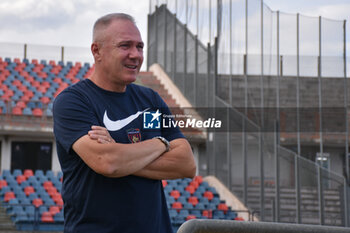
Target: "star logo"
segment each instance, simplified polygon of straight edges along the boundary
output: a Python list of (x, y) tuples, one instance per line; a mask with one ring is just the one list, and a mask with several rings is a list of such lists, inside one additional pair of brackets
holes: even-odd
[(160, 116), (163, 115), (159, 112), (159, 108), (156, 112), (144, 112), (143, 115), (144, 120), (143, 125), (144, 129), (160, 129), (160, 121), (161, 123)]

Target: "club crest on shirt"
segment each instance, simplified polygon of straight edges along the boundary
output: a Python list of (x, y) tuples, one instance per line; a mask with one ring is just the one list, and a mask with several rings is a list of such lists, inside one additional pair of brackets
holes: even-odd
[(139, 129), (130, 129), (128, 130), (127, 131), (128, 137), (130, 142), (132, 143), (136, 143), (141, 141), (141, 133)]

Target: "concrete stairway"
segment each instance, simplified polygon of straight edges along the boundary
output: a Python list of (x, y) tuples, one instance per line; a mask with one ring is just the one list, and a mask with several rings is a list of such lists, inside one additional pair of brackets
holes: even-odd
[[(310, 189), (301, 189), (301, 223), (306, 224), (320, 224), (319, 215), (319, 211), (318, 194), (316, 189)], [(342, 209), (340, 195), (339, 191), (333, 189), (324, 190), (324, 195), (325, 201), (324, 205), (325, 209), (324, 212), (325, 224), (327, 225), (340, 226), (344, 225), (341, 218)], [(280, 222), (291, 223), (297, 223), (296, 208), (296, 194), (294, 189), (285, 188), (281, 188), (280, 193)], [(275, 214), (275, 188), (265, 187), (265, 216), (264, 221), (273, 222)], [(256, 212), (256, 216), (260, 219), (260, 190), (259, 186), (248, 186), (247, 204), (249, 209)], [(236, 195), (241, 198), (243, 197), (242, 186), (234, 186), (233, 190)]]
[(14, 223), (11, 221), (10, 216), (6, 214), (6, 210), (1, 206), (0, 207), (0, 232), (16, 232), (16, 228)]

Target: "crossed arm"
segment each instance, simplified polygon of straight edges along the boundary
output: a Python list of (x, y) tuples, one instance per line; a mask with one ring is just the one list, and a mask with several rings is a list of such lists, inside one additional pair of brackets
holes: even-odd
[(150, 139), (138, 143), (128, 144), (122, 144), (114, 141), (110, 136), (108, 132), (105, 128), (97, 126), (93, 126), (89, 134), (82, 137), (73, 144), (73, 149), (91, 169), (100, 174), (110, 177), (121, 177), (129, 175), (134, 175), (151, 179), (172, 179), (188, 177), (190, 178), (195, 177), (196, 167), (190, 145), (186, 139), (175, 139), (170, 142), (170, 151), (165, 152), (165, 145), (158, 139)]

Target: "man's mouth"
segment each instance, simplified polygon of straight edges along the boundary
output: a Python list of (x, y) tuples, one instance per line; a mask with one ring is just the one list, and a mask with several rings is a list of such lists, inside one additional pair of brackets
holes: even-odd
[(126, 68), (131, 69), (137, 69), (138, 66), (136, 65), (125, 65)]

